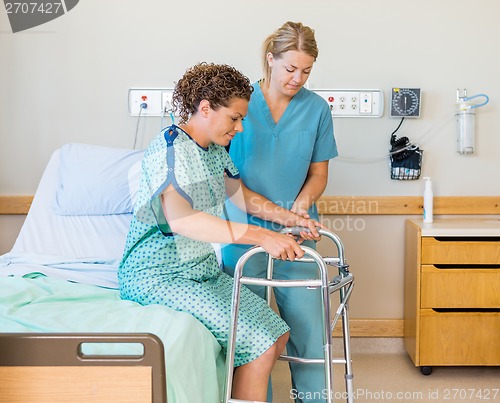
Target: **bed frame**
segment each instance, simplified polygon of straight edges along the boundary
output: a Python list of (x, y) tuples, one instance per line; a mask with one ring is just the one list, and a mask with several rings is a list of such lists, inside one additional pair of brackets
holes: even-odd
[[(148, 333), (138, 334), (26, 333), (0, 333), (0, 402), (32, 402), (43, 403), (68, 402), (81, 403), (85, 402), (120, 403), (162, 403), (166, 402), (166, 379), (163, 344), (157, 336)], [(86, 344), (90, 347), (98, 343), (118, 344), (123, 343), (141, 344), (142, 348), (140, 355), (86, 355), (83, 351)]]

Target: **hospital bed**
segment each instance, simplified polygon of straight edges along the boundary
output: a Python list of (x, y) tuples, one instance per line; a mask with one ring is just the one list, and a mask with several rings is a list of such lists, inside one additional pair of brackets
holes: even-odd
[[(141, 306), (134, 302), (121, 300), (117, 288), (117, 266), (122, 254), (140, 174), (142, 151), (121, 149), (82, 144), (67, 144), (54, 152), (44, 172), (29, 212), (11, 251), (0, 257), (0, 401), (35, 401), (40, 402), (87, 401), (118, 402), (165, 401), (165, 393), (169, 403), (201, 402), (214, 403), (220, 401), (223, 392), (224, 372), (224, 358), (219, 345), (210, 332), (192, 316), (158, 305)], [(117, 383), (101, 383), (115, 377)], [(29, 391), (36, 396), (22, 398)]]

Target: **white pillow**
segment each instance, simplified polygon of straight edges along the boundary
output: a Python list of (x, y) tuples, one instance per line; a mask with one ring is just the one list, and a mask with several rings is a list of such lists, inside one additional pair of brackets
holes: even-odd
[(63, 215), (106, 215), (131, 213), (133, 209), (133, 203), (138, 186), (141, 170), (141, 161), (145, 150), (134, 150), (114, 148), (85, 144), (72, 143), (61, 147), (60, 180), (54, 199), (53, 209), (56, 214)]

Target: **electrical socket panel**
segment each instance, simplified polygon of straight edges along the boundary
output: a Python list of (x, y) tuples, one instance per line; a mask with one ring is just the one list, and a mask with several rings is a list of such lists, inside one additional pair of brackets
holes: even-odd
[[(139, 116), (149, 117), (167, 115), (169, 114), (172, 108), (172, 99), (173, 89), (169, 88), (130, 88), (128, 94), (128, 107), (130, 116)], [(141, 105), (145, 104), (147, 106), (141, 110)]]
[(173, 113), (173, 105), (172, 100), (173, 94), (173, 90), (169, 90), (167, 91), (163, 91), (161, 95), (161, 104), (164, 112), (167, 114)]
[(384, 110), (384, 96), (382, 90), (334, 90), (318, 89), (313, 91), (325, 99), (330, 107), (332, 117), (382, 117)]

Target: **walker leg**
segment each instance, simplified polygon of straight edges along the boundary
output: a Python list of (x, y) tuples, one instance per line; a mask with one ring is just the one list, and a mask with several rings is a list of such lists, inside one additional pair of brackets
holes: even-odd
[(241, 286), (240, 280), (241, 278), (241, 270), (238, 266), (235, 271), (235, 277), (233, 287), (232, 305), (227, 347), (226, 358), (226, 381), (224, 391), (224, 402), (226, 403), (231, 401), (233, 377), (234, 373), (234, 366), (235, 350), (237, 327), (237, 321), (239, 309)]
[(344, 347), (345, 367), (345, 381), (347, 397), (347, 402), (350, 403), (354, 402), (354, 397), (353, 380), (354, 376), (353, 373), (351, 356), (350, 339), (350, 333), (348, 313), (348, 307), (347, 303), (344, 307), (342, 315), (343, 342)]
[(322, 290), (322, 304), (324, 332), (323, 336), (324, 346), (324, 361), (325, 383), (326, 388), (328, 392), (328, 397), (327, 399), (328, 403), (333, 403), (334, 392), (333, 367), (332, 335), (330, 327), (330, 295), (328, 281), (325, 281)]

